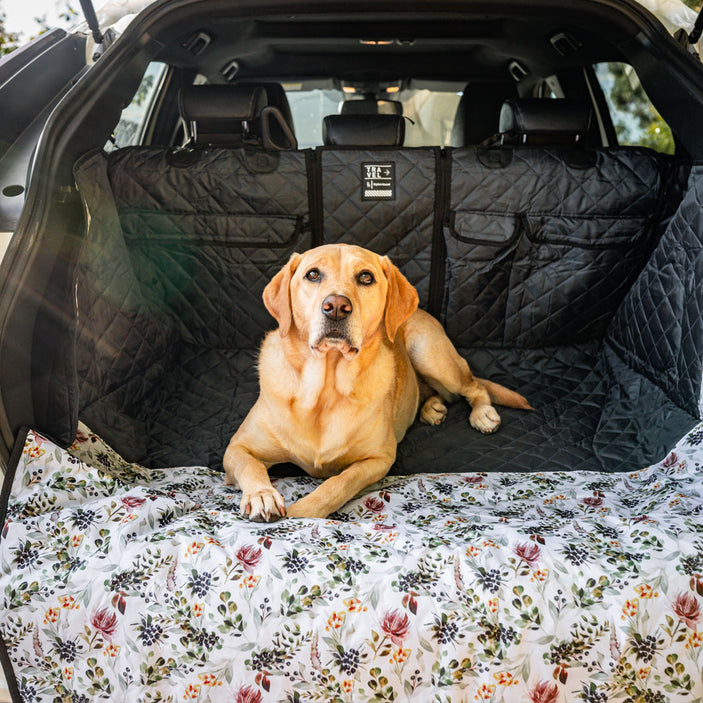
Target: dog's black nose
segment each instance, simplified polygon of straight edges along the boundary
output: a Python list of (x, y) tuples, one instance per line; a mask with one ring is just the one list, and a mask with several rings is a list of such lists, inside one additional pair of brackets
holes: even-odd
[(340, 295), (329, 295), (323, 300), (322, 307), (322, 311), (325, 316), (332, 320), (337, 321), (345, 319), (351, 313), (353, 309), (351, 301), (346, 296)]

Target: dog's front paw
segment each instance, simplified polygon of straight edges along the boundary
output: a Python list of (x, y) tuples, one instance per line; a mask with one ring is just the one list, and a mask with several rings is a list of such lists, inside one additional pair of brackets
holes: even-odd
[(470, 423), (473, 428), (485, 434), (489, 434), (495, 432), (499, 427), (501, 420), (499, 415), (493, 406), (486, 404), (482, 404), (473, 409), (470, 416)]
[(284, 500), (278, 491), (272, 487), (263, 489), (250, 493), (244, 493), (240, 503), (240, 510), (242, 515), (247, 515), (249, 519), (255, 522), (272, 522), (277, 520), (286, 515), (286, 509)]
[(289, 506), (286, 514), (288, 517), (307, 518), (323, 518), (327, 516), (328, 512), (308, 495), (302, 498)]

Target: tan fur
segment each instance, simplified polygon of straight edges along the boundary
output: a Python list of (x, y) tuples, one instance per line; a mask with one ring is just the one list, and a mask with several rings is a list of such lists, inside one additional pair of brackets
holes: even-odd
[[(263, 295), (264, 304), (280, 326), (266, 336), (259, 357), (260, 396), (229, 444), (224, 459), (226, 482), (242, 489), (241, 510), (253, 520), (268, 521), (285, 515), (299, 517), (324, 517), (342, 506), (361, 490), (385, 476), (395, 459), (396, 447), (415, 418), (422, 400), (421, 420), (436, 425), (446, 417), (446, 402), (462, 395), (472, 406), (470, 425), (482, 432), (495, 432), (501, 420), (490, 401), (529, 410), (529, 403), (520, 395), (500, 385), (473, 377), (465, 360), (457, 353), (438, 322), (418, 307), (417, 291), (389, 260), (359, 247), (341, 244), (323, 246), (293, 256), (267, 286)], [(268, 478), (268, 467), (286, 461), (296, 464), (313, 476), (327, 479), (318, 488), (287, 508)], [(323, 302), (329, 296), (345, 296), (353, 310), (342, 321), (331, 320), (322, 311)]]

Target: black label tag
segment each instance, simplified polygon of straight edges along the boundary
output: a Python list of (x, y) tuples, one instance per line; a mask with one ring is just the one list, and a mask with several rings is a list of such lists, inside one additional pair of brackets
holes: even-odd
[(395, 162), (379, 162), (377, 163), (365, 163), (361, 165), (361, 173), (362, 201), (377, 200), (395, 200), (396, 196), (395, 183)]

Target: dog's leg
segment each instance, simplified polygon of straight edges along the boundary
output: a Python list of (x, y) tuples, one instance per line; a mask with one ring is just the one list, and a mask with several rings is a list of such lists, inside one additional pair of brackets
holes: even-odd
[(270, 522), (286, 515), (285, 503), (281, 495), (272, 485), (265, 465), (240, 446), (230, 444), (226, 451), (223, 463), (225, 468), (226, 484), (238, 486), (242, 492), (242, 498), (240, 504), (240, 510), (243, 515), (248, 515), (251, 520), (257, 522)]
[[(405, 343), (413, 366), (419, 375), (446, 401), (461, 395), (471, 404), (470, 425), (482, 433), (491, 433), (497, 430), (501, 422), (500, 417), (492, 404), (492, 394), (488, 389), (499, 388), (506, 392), (500, 395), (496, 394), (497, 398), (511, 406), (529, 409), (529, 404), (523, 397), (496, 384), (488, 384), (473, 376), (465, 359), (461, 357), (437, 320), (419, 309), (405, 325)], [(431, 397), (422, 408), (421, 419), (425, 419), (425, 415), (432, 417), (432, 409), (436, 401)], [(427, 403), (431, 403), (430, 407), (426, 413)]]
[(395, 451), (392, 456), (370, 458), (353, 463), (339, 474), (327, 479), (313, 491), (288, 507), (287, 517), (325, 517), (341, 507), (361, 491), (384, 477), (395, 460)]

